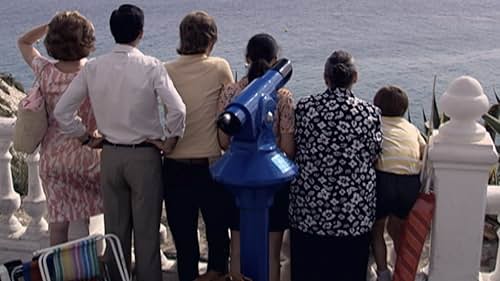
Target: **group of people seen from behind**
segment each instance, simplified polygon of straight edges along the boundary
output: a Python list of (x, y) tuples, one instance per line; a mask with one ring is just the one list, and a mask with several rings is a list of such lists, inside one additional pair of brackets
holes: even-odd
[[(36, 27), (21, 36), (18, 41), (19, 50), (39, 81), (47, 109), (49, 126), (41, 145), (40, 175), (47, 198), (50, 242), (53, 246), (68, 241), (68, 223), (104, 212), (105, 232), (116, 234), (121, 241), (127, 266), (131, 271), (132, 237), (135, 251), (135, 281), (162, 281), (159, 230), (163, 201), (176, 249), (179, 281), (244, 280), (240, 270), (240, 252), (239, 213), (232, 194), (212, 178), (208, 168), (230, 147), (231, 139), (216, 127), (216, 118), (247, 85), (264, 74), (280, 57), (280, 46), (270, 34), (255, 34), (247, 43), (245, 58), (249, 73), (237, 82), (226, 59), (210, 55), (219, 37), (215, 19), (202, 10), (188, 13), (180, 22), (178, 56), (174, 61), (164, 62), (142, 53), (138, 48), (144, 36), (144, 13), (138, 6), (125, 4), (112, 11), (109, 24), (116, 46), (106, 54), (90, 59), (86, 59), (95, 49), (94, 26), (77, 11), (58, 12), (47, 24)], [(305, 96), (294, 105), (292, 90), (285, 88), (279, 89), (273, 129), (277, 147), (299, 166), (299, 173), (289, 186), (277, 192), (269, 212), (269, 240), (270, 281), (290, 279), (294, 281), (338, 280), (365, 281), (370, 245), (373, 249), (379, 281), (391, 280), (391, 271), (387, 263), (384, 233), (386, 227), (397, 248), (402, 224), (416, 199), (420, 187), (419, 178), (422, 152), (425, 144), (418, 130), (403, 117), (408, 107), (408, 96), (398, 86), (385, 86), (376, 93), (373, 103), (357, 98), (352, 89), (359, 77), (354, 58), (346, 51), (336, 50), (328, 57), (324, 65), (325, 92)], [(198, 269), (200, 253), (197, 231), (200, 212), (205, 223), (208, 248), (208, 270), (201, 275)], [(280, 256), (284, 253), (291, 258), (290, 271), (280, 268)], [(49, 59), (40, 54), (34, 45), (42, 37)], [(111, 269), (112, 280), (119, 280), (116, 270)], [(161, 121), (160, 112), (164, 114), (165, 123)], [(165, 111), (158, 109), (160, 100)]]

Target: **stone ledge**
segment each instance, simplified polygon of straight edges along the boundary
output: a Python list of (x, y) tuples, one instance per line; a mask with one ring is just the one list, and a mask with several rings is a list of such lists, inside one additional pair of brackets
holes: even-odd
[(24, 240), (4, 239), (0, 238), (0, 265), (8, 261), (16, 259), (20, 259), (24, 261), (29, 260), (32, 258), (34, 250), (44, 248), (48, 246), (48, 241), (45, 239), (39, 242), (35, 241)]

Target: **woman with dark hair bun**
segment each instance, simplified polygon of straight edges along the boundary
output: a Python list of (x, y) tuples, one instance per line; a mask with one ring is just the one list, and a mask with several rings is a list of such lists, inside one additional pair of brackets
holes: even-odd
[[(58, 13), (51, 19), (50, 23), (33, 28), (18, 39), (18, 47), (25, 61), (32, 69), (37, 79), (45, 101), (48, 118), (48, 128), (40, 146), (40, 175), (47, 200), (50, 241), (51, 246), (68, 241), (69, 222), (82, 219), (88, 221), (89, 217), (100, 213), (102, 208), (102, 200), (100, 190), (100, 152), (82, 144), (78, 139), (66, 137), (61, 131), (58, 123), (54, 117), (54, 108), (71, 81), (76, 77), (87, 61), (86, 57), (94, 50), (95, 37), (93, 24), (77, 11), (68, 11)], [(90, 101), (87, 97), (78, 110), (78, 114), (90, 134), (94, 133), (97, 128)], [(52, 61), (42, 56), (33, 45), (45, 35), (44, 44), (49, 56), (57, 61)]]
[[(255, 79), (263, 75), (266, 71), (270, 69), (277, 60), (279, 52), (279, 48), (275, 39), (270, 34), (257, 34), (252, 37), (247, 44), (246, 53), (246, 62), (249, 64), (247, 76), (235, 83), (226, 85), (219, 99), (218, 108), (220, 114), (230, 102), (236, 96), (251, 82)], [(289, 190), (286, 188), (277, 192), (274, 199), (274, 203), (269, 212), (270, 266), (270, 275), (269, 280), (274, 281), (280, 281), (280, 253), (284, 230), (288, 228), (288, 198)], [(278, 147), (289, 157), (293, 159), (295, 152), (295, 146), (293, 138), (294, 127), (293, 98), (292, 93), (287, 89), (281, 88), (278, 92), (278, 97), (276, 113), (277, 118), (274, 124), (274, 130)], [(240, 276), (240, 251), (239, 212), (237, 208), (233, 203), (232, 221), (230, 225), (231, 231), (231, 255), (230, 272), (235, 277)], [(222, 148), (227, 149), (229, 145), (229, 138), (221, 131), (219, 131), (219, 141)]]
[(299, 174), (291, 184), (290, 195), (291, 275), (293, 281), (320, 281), (328, 279), (356, 281), (365, 281), (366, 277), (371, 228), (375, 219), (375, 177), (374, 162), (381, 151), (382, 136), (380, 114), (376, 107), (354, 96), (351, 88), (357, 82), (358, 73), (352, 56), (344, 51), (336, 51), (325, 61), (324, 78), (327, 88), (324, 93), (308, 96), (298, 102), (295, 113), (296, 123), (295, 137), (296, 147), (295, 161), (299, 167)]

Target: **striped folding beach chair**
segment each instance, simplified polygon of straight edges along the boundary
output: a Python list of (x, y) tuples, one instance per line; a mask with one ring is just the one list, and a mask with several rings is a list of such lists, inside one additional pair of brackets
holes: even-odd
[(122, 281), (130, 281), (130, 275), (127, 270), (121, 245), (119, 239), (113, 234), (95, 235), (66, 243), (37, 251), (34, 255), (38, 257), (37, 264), (32, 267), (38, 266), (42, 281), (77, 281), (110, 280), (106, 272), (105, 267), (103, 267), (97, 252), (96, 246), (96, 242), (103, 239), (106, 241), (107, 251), (111, 253), (116, 264)]
[(12, 281), (13, 279), (11, 278), (14, 271), (14, 270), (18, 270), (18, 267), (23, 265), (21, 260), (12, 260), (10, 261), (0, 265), (0, 281)]

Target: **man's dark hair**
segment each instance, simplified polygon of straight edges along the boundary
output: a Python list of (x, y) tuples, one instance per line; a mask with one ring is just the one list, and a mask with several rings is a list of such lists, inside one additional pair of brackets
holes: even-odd
[(406, 93), (400, 88), (396, 86), (385, 86), (378, 90), (374, 98), (374, 104), (381, 109), (382, 116), (397, 117), (402, 117), (407, 110), (409, 101)]
[(116, 9), (112, 13), (110, 19), (110, 26), (111, 32), (114, 38), (116, 43), (123, 44), (127, 44), (132, 42), (136, 40), (143, 30), (144, 22), (144, 14), (142, 10), (138, 7), (130, 4), (125, 4)]

